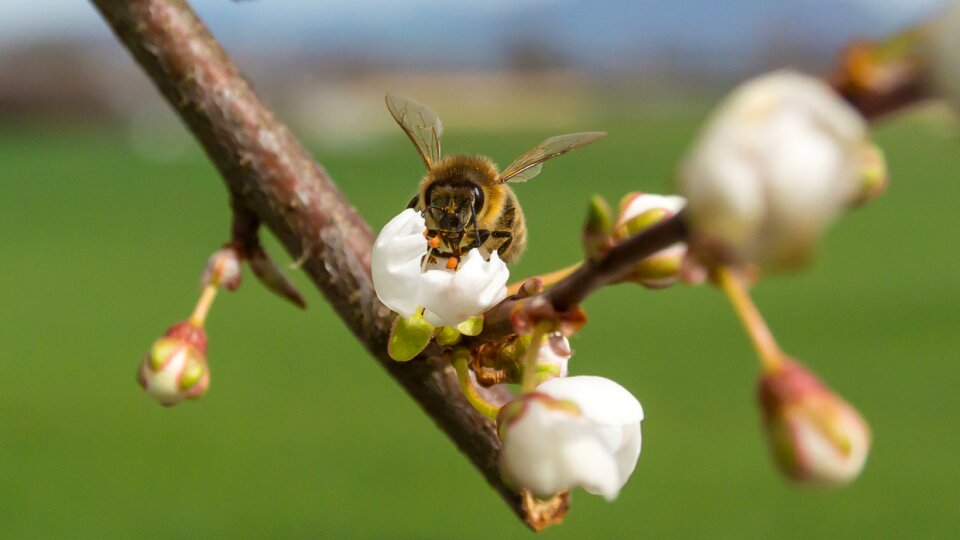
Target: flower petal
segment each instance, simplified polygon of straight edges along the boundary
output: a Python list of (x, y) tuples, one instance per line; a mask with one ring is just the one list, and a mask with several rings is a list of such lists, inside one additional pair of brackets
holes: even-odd
[(579, 406), (583, 415), (591, 421), (602, 424), (616, 426), (638, 423), (643, 419), (644, 415), (642, 407), (638, 400), (625, 388), (612, 380), (596, 376), (576, 376), (550, 379), (537, 387), (537, 391), (547, 394), (555, 399), (571, 401)]
[(618, 218), (618, 224), (621, 224), (643, 213), (653, 209), (661, 208), (669, 211), (673, 213), (679, 212), (686, 204), (685, 198), (675, 195), (662, 195), (646, 193), (636, 193), (629, 201)]
[(474, 248), (463, 258), (457, 271), (443, 270), (428, 270), (421, 275), (418, 304), (428, 310), (427, 320), (438, 326), (456, 326), (469, 318), (485, 311), (506, 297), (507, 291), (505, 286), (509, 276), (509, 270), (496, 253), (492, 254), (489, 261), (484, 260), (478, 249)]
[(371, 269), (375, 291), (382, 303), (405, 318), (412, 316), (419, 308), (417, 302), (421, 276), (421, 260), (428, 250), (427, 241), (423, 234), (426, 227), (423, 217), (414, 209), (406, 209), (387, 223), (378, 235), (371, 254)]

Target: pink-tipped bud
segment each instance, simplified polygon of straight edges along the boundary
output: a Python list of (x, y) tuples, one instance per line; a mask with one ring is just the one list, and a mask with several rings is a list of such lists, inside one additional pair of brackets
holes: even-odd
[(186, 399), (196, 399), (205, 393), (209, 385), (209, 371), (206, 360), (207, 337), (204, 330), (187, 322), (181, 322), (171, 327), (164, 336), (156, 341), (144, 359), (138, 372), (138, 382), (156, 401), (165, 406), (172, 406)]
[(207, 265), (201, 277), (201, 287), (205, 287), (209, 285), (221, 285), (228, 290), (233, 291), (237, 289), (241, 283), (242, 274), (241, 257), (237, 249), (229, 243), (212, 254), (208, 260)]
[(784, 474), (798, 483), (826, 486), (842, 486), (857, 478), (864, 466), (870, 448), (871, 438), (869, 427), (856, 410), (822, 383), (813, 373), (795, 361), (785, 360), (782, 367), (761, 376), (759, 387), (759, 398), (766, 434), (774, 460)]

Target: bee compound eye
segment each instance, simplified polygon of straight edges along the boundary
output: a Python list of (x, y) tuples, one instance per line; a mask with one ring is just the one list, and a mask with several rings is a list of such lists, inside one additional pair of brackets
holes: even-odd
[(483, 208), (484, 202), (484, 195), (482, 190), (477, 186), (472, 186), (473, 198), (473, 206), (476, 213), (480, 213), (481, 209)]

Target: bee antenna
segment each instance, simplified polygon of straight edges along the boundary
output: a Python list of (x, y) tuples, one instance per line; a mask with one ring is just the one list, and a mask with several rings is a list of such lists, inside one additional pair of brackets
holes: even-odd
[(475, 237), (476, 247), (479, 248), (482, 243), (480, 240), (476, 211), (473, 205), (471, 205), (471, 215), (475, 233)]

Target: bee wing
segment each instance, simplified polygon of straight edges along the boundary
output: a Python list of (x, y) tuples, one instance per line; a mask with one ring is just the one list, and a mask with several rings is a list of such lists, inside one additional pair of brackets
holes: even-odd
[(388, 93), (385, 97), (386, 104), (392, 116), (413, 142), (425, 164), (428, 168), (440, 160), (440, 140), (443, 129), (442, 123), (436, 114), (425, 105), (398, 94)]
[(583, 132), (561, 135), (549, 138), (539, 145), (521, 155), (502, 171), (499, 178), (500, 184), (508, 181), (517, 182), (524, 182), (536, 176), (540, 172), (543, 162), (595, 141), (605, 136), (606, 132)]

